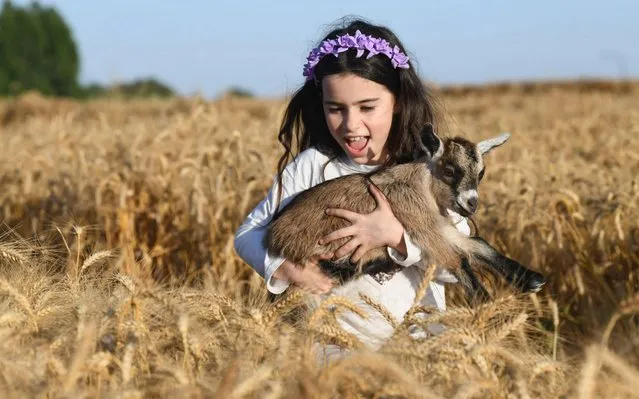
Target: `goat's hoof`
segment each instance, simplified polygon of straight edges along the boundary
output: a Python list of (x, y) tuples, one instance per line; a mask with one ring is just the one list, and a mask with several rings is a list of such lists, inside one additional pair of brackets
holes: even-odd
[(522, 287), (524, 292), (535, 293), (539, 292), (543, 287), (546, 283), (546, 280), (544, 276), (538, 273), (531, 271), (529, 275), (524, 279), (524, 286)]

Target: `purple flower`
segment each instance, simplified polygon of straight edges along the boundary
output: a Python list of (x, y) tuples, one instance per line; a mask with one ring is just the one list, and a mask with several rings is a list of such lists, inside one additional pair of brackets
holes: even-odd
[(358, 30), (357, 30), (354, 37), (355, 37), (355, 40), (359, 48), (363, 48), (365, 47), (365, 43), (369, 41), (369, 37), (363, 34)]
[(357, 47), (357, 42), (355, 37), (347, 34), (346, 35), (340, 36), (337, 41), (337, 42), (341, 47), (346, 48), (353, 48)]
[(390, 58), (392, 57), (393, 52), (391, 47), (389, 43), (385, 40), (381, 39), (375, 44), (375, 48), (378, 53), (380, 53), (384, 54)]
[(311, 52), (307, 58), (308, 63), (311, 67), (315, 67), (320, 60), (321, 54), (319, 49), (315, 48)]
[(320, 48), (314, 48), (310, 53), (308, 59), (317, 58), (319, 58), (321, 55), (321, 51), (318, 49)]
[(394, 68), (401, 68), (405, 69), (409, 68), (409, 58), (396, 46), (392, 47), (390, 43), (383, 39), (365, 35), (358, 30), (354, 35), (346, 34), (338, 37), (337, 39), (331, 39), (323, 41), (319, 47), (312, 49), (307, 58), (307, 62), (304, 66), (303, 75), (309, 79), (313, 77), (314, 68), (325, 55), (332, 54), (336, 57), (341, 53), (346, 51), (351, 48), (357, 49), (356, 57), (361, 57), (365, 51), (369, 52), (366, 58), (368, 59), (378, 54), (383, 54), (389, 58)]
[(394, 46), (393, 51), (393, 53), (391, 57), (391, 61), (393, 65), (394, 68), (399, 68), (408, 69), (409, 67), (408, 63), (409, 59), (409, 57), (405, 55), (405, 54), (401, 52), (398, 46)]
[(377, 54), (378, 52), (376, 49), (376, 45), (379, 40), (381, 39), (377, 39), (370, 36), (368, 36), (366, 41), (364, 45), (365, 49), (369, 51), (369, 56), (368, 54), (367, 59), (372, 57), (372, 56)]
[(369, 39), (366, 35), (362, 34), (358, 29), (355, 34), (355, 38), (357, 51), (356, 57), (358, 58), (362, 56), (366, 48), (366, 44), (368, 43)]
[(326, 40), (320, 45), (319, 50), (321, 54), (329, 54), (333, 53), (335, 46), (337, 46), (337, 42), (334, 40)]

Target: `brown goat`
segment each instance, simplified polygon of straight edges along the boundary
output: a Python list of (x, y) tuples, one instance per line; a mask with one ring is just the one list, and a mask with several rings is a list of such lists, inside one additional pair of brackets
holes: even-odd
[[(268, 227), (265, 244), (271, 254), (281, 256), (297, 264), (305, 264), (312, 256), (335, 251), (351, 238), (347, 237), (333, 241), (324, 246), (317, 244), (320, 238), (349, 224), (348, 220), (324, 214), (327, 208), (343, 208), (359, 213), (368, 213), (374, 210), (376, 203), (368, 188), (369, 183), (376, 185), (386, 197), (395, 216), (421, 251), (421, 265), (436, 264), (449, 270), (460, 280), (469, 293), (487, 294), (474, 275), (470, 266), (478, 262), (494, 269), (520, 290), (538, 292), (545, 283), (543, 276), (504, 256), (480, 237), (469, 237), (458, 231), (452, 224), (448, 215), (448, 208), (466, 217), (476, 212), (478, 199), (477, 188), (484, 172), (483, 155), (504, 143), (509, 137), (508, 133), (476, 144), (460, 137), (440, 139), (429, 125), (422, 132), (423, 152), (414, 154), (412, 159), (366, 174), (353, 174), (326, 181), (300, 193), (275, 216)], [(392, 268), (394, 264), (383, 247), (369, 250), (355, 265), (350, 262), (351, 253), (337, 260), (322, 261), (322, 265), (326, 272), (342, 282), (350, 279), (359, 273), (374, 273)]]

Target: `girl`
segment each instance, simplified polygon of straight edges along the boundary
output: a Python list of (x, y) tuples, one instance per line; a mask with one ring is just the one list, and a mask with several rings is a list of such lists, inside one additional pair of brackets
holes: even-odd
[[(333, 290), (330, 278), (321, 272), (316, 260), (305, 265), (296, 265), (285, 259), (269, 256), (263, 244), (265, 229), (274, 214), (302, 191), (324, 181), (353, 173), (365, 173), (394, 163), (418, 149), (422, 127), (428, 123), (436, 124), (433, 103), (399, 39), (387, 28), (356, 20), (345, 27), (331, 31), (309, 55), (303, 71), (306, 81), (292, 98), (286, 110), (278, 138), (285, 150), (278, 164), (277, 178), (267, 196), (249, 215), (236, 232), (235, 248), (240, 257), (265, 279), (267, 289), (274, 294), (281, 294), (292, 284), (319, 296), (318, 300), (329, 295), (345, 296), (368, 313), (367, 321), (352, 313), (345, 313), (338, 321), (346, 331), (355, 335), (371, 349), (377, 349), (393, 332), (392, 326), (377, 312), (362, 301), (358, 293), (363, 293), (386, 308), (400, 322), (413, 303), (424, 272), (415, 265), (420, 259), (420, 252), (394, 215), (381, 192), (371, 189), (378, 206), (371, 214), (359, 214), (339, 209), (328, 209), (327, 213), (348, 219), (353, 224), (328, 235), (320, 241), (327, 242), (343, 237), (352, 238), (334, 254), (326, 254), (323, 258), (338, 257), (353, 252), (351, 259), (356, 262), (367, 250), (384, 246), (398, 266), (395, 273), (376, 276), (365, 275)], [(451, 275), (441, 271), (430, 285), (421, 304), (445, 310), (445, 295), (443, 283), (456, 281)], [(461, 232), (471, 233), (466, 220), (453, 213), (454, 222)], [(341, 352), (338, 347), (325, 347), (327, 357)], [(293, 142), (298, 155), (291, 162)]]

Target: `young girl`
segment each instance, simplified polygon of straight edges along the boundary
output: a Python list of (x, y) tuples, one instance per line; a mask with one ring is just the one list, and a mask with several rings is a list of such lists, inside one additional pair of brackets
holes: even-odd
[[(321, 182), (353, 173), (366, 173), (385, 165), (391, 165), (419, 148), (421, 130), (428, 122), (437, 127), (432, 101), (399, 40), (388, 28), (355, 20), (347, 26), (330, 32), (310, 53), (303, 71), (306, 81), (292, 98), (287, 108), (278, 138), (286, 150), (279, 161), (277, 178), (267, 196), (249, 215), (236, 232), (235, 248), (240, 257), (265, 279), (267, 289), (274, 294), (281, 294), (292, 284), (323, 298), (333, 295), (345, 296), (368, 313), (367, 321), (349, 312), (338, 320), (343, 328), (356, 336), (371, 349), (377, 349), (393, 332), (393, 327), (379, 313), (364, 303), (358, 293), (363, 293), (389, 310), (397, 320), (401, 321), (413, 302), (424, 273), (416, 264), (420, 259), (420, 252), (394, 215), (381, 192), (370, 189), (377, 202), (377, 207), (371, 214), (360, 214), (338, 209), (328, 209), (327, 213), (348, 219), (353, 224), (328, 235), (321, 240), (327, 242), (343, 237), (352, 238), (334, 254), (327, 254), (322, 258), (339, 257), (353, 251), (351, 258), (355, 262), (369, 249), (386, 246), (389, 255), (399, 266), (394, 274), (365, 275), (333, 290), (330, 278), (321, 272), (316, 260), (305, 265), (296, 265), (285, 259), (269, 256), (263, 244), (265, 228), (275, 213), (301, 192)], [(430, 285), (421, 303), (445, 311), (445, 295), (443, 283), (455, 281), (450, 274), (441, 272)], [(470, 234), (470, 229), (465, 219), (453, 214), (454, 222), (460, 231)], [(326, 347), (328, 357), (340, 351), (338, 347)], [(298, 154), (291, 163), (293, 143)]]

